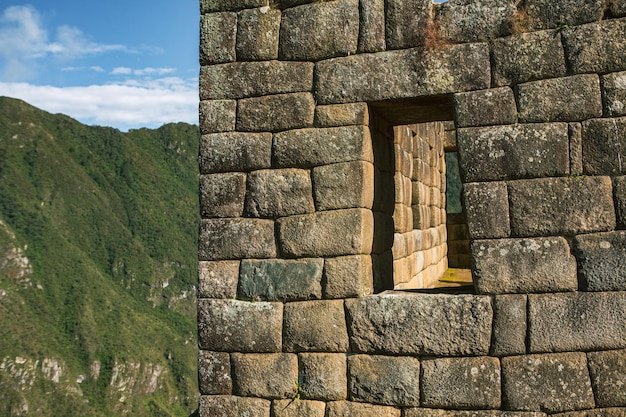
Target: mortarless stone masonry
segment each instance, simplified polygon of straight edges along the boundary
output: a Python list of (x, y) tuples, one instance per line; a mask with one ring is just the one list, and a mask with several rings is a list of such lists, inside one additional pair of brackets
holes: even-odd
[[(200, 417), (626, 417), (626, 27), (624, 0), (451, 0), (440, 5), (427, 0), (200, 0), (200, 219), (198, 304)], [(457, 152), (462, 183), (462, 213), (447, 214), (447, 152)], [(448, 265), (471, 265), (473, 290), (415, 290), (436, 285)]]

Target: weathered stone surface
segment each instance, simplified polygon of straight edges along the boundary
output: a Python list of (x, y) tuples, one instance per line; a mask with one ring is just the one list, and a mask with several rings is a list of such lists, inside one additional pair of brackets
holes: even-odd
[(274, 137), (274, 150), (275, 162), (278, 167), (290, 167), (294, 166), (307, 168), (322, 165), (359, 160), (373, 162), (372, 146), (368, 128), (361, 126), (350, 126), (322, 129), (303, 129), (277, 133)]
[(524, 354), (526, 351), (527, 309), (527, 299), (526, 295), (498, 295), (494, 297), (494, 312), (492, 342), (490, 354), (497, 357)]
[(201, 174), (205, 174), (221, 172), (244, 171), (267, 168), (271, 168), (271, 155), (272, 137), (270, 133), (251, 133), (227, 132), (225, 133), (219, 133), (203, 135), (200, 141), (199, 161)]
[(438, 30), (437, 34), (442, 40), (455, 43), (484, 41), (510, 35), (512, 21), (516, 11), (516, 1), (496, 1), (484, 0), (482, 1), (457, 1), (442, 3), (437, 9), (436, 19)]
[(485, 410), (459, 411), (435, 409), (421, 408), (410, 408), (405, 410), (404, 417), (547, 417), (547, 414), (540, 412), (525, 412), (507, 411)]
[(250, 258), (273, 258), (277, 255), (274, 234), (274, 221), (270, 220), (239, 218), (229, 219), (205, 219), (200, 221), (199, 242), (199, 260), (224, 260)]
[(530, 236), (571, 235), (612, 230), (615, 226), (615, 220), (610, 177), (578, 177), (576, 178), (550, 178), (527, 180), (510, 181), (508, 185), (512, 235), (521, 237)]
[(241, 61), (270, 60), (278, 58), (278, 51), (281, 16), (280, 10), (274, 9), (267, 7), (243, 10), (237, 14), (237, 36), (236, 47), (237, 59)]
[(316, 399), (326, 401), (342, 400), (347, 398), (347, 373), (346, 356), (342, 353), (338, 354), (328, 353), (301, 353), (298, 355), (300, 364), (300, 382), (301, 398)]
[(249, 398), (230, 396), (201, 396), (199, 403), (199, 417), (239, 417), (243, 416), (256, 417), (270, 417), (270, 401), (256, 398)]
[(428, 23), (432, 6), (431, 2), (427, 0), (387, 0), (385, 3), (385, 20), (386, 44), (388, 49), (402, 49), (417, 46), (421, 44), (421, 40), (424, 36), (423, 29)]
[(566, 123), (547, 123), (545, 124), (521, 124), (500, 126), (465, 128), (457, 129), (457, 143), (461, 164), (460, 168), (463, 182), (486, 181), (567, 175), (569, 171), (569, 163), (568, 152), (569, 148), (568, 127)]
[(208, 65), (235, 61), (236, 57), (235, 47), (237, 26), (237, 14), (230, 12), (203, 14), (200, 20), (200, 65)]
[(369, 122), (369, 111), (367, 103), (349, 103), (347, 104), (317, 106), (315, 110), (315, 123), (316, 127), (334, 127), (354, 125), (367, 125)]
[(318, 301), (304, 301), (285, 304), (284, 315), (283, 346), (286, 351), (299, 352), (307, 351), (330, 352), (346, 352), (348, 348), (348, 338), (343, 304), (342, 300), (322, 300)]
[(253, 300), (286, 301), (317, 299), (321, 298), (322, 289), (321, 284), (322, 272), (324, 263), (324, 259), (313, 259), (283, 260), (278, 259), (274, 260), (242, 260), (241, 265), (238, 294), (240, 298)]
[(582, 235), (575, 237), (576, 256), (579, 263), (579, 273), (583, 287), (588, 291), (621, 291), (626, 290), (626, 231)]
[(325, 413), (325, 403), (319, 401), (295, 400), (289, 399), (291, 400), (273, 400), (273, 417), (324, 417)]
[(508, 87), (454, 94), (454, 101), (455, 122), (457, 127), (483, 126), (487, 125), (512, 124), (517, 122), (517, 110), (515, 100), (512, 89)]
[(621, 116), (626, 115), (626, 71), (604, 75), (600, 78), (603, 94), (603, 102), (605, 115), (612, 116)]
[(232, 362), (234, 385), (234, 390), (237, 395), (248, 397), (281, 398), (291, 398), (294, 394), (294, 381), (298, 381), (298, 364), (297, 355), (284, 353), (271, 353), (267, 354), (249, 353), (232, 353)]
[(309, 213), (314, 211), (312, 188), (309, 171), (298, 169), (276, 169), (255, 171), (248, 175), (248, 190), (245, 201), (245, 212), (248, 217), (278, 217)]
[(372, 208), (374, 193), (374, 165), (368, 162), (356, 161), (321, 166), (314, 168), (312, 174), (314, 189), (315, 205), (317, 210), (328, 210), (346, 208)]
[(310, 91), (313, 83), (313, 63), (276, 61), (266, 61), (262, 62), (238, 62), (208, 66), (202, 66), (200, 70), (200, 100), (219, 99), (234, 99), (275, 94)]
[(567, 71), (560, 36), (555, 36), (554, 31), (529, 32), (492, 41), (493, 75), (493, 82), (495, 86), (511, 85), (535, 80), (565, 76)]
[(488, 353), (491, 336), (492, 312), (491, 301), (489, 296), (429, 294), (422, 294), (392, 293), (359, 299), (346, 300), (346, 304), (350, 327), (350, 338), (352, 350), (356, 352), (410, 355), (438, 355), (447, 356), (470, 355), (483, 355)]
[(202, 218), (221, 217), (238, 217), (242, 215), (246, 184), (246, 175), (242, 173), (220, 173), (218, 174), (201, 175), (200, 180), (200, 210)]
[(202, 395), (232, 395), (232, 385), (230, 361), (230, 354), (222, 352), (211, 352), (202, 350), (199, 352), (198, 365), (198, 372), (199, 390)]
[(401, 411), (398, 409), (391, 407), (343, 401), (329, 402), (327, 408), (328, 408), (327, 417), (400, 417)]
[(428, 407), (436, 407), (470, 409), (488, 409), (499, 408), (501, 399), (500, 380), (500, 363), (497, 358), (485, 357), (476, 357), (474, 358), (451, 358), (427, 359), (422, 361), (422, 405)]
[(615, 175), (626, 174), (626, 165), (622, 153), (626, 146), (626, 135), (623, 134), (626, 129), (626, 117), (619, 117), (621, 118), (592, 119), (583, 122), (583, 162), (584, 172), (589, 175)]
[(585, 354), (581, 353), (567, 353), (563, 354), (532, 355), (507, 357), (502, 359), (504, 406), (509, 409), (520, 410), (541, 410), (551, 413), (583, 409), (594, 407), (594, 397), (592, 392)]
[(283, 94), (251, 98), (239, 100), (237, 112), (237, 130), (242, 131), (269, 131), (273, 132), (294, 129), (310, 127), (313, 125), (315, 104), (311, 93), (299, 93)]
[(373, 234), (373, 218), (371, 210), (361, 209), (346, 209), (318, 212), (313, 214), (287, 217), (278, 220), (278, 237), (281, 253), (289, 257), (324, 256), (335, 256), (357, 254), (367, 254), (371, 253)]
[(579, 411), (569, 412), (556, 414), (552, 414), (551, 417), (623, 417), (626, 413), (626, 408), (602, 408), (604, 409), (599, 409)]
[(351, 400), (370, 403), (397, 406), (419, 406), (420, 392), (420, 363), (418, 359), (409, 357), (395, 357), (381, 356), (356, 355), (348, 357), (348, 372), (350, 395)]
[(326, 258), (324, 265), (324, 298), (336, 299), (339, 298), (364, 297), (373, 293), (373, 280), (372, 261), (370, 256), (366, 255), (353, 255), (334, 258)]
[(474, 43), (472, 44), (453, 45), (444, 49), (425, 52), (420, 48), (358, 55), (331, 59), (319, 62), (316, 66), (317, 85), (315, 94), (318, 104), (324, 104), (377, 101), (396, 98), (407, 98), (490, 88), (490, 73), (484, 69), (489, 67), (489, 52), (486, 44)]
[(463, 185), (464, 197), (469, 234), (472, 239), (499, 238), (509, 237), (510, 233), (509, 213), (507, 188), (505, 182), (491, 182), (487, 183), (468, 183)]
[(546, 0), (527, 0), (523, 9), (527, 15), (533, 30), (548, 29), (564, 27), (566, 28), (587, 23), (602, 20), (605, 9), (605, 2), (601, 0), (560, 0), (556, 1)]
[(202, 14), (207, 13), (219, 11), (235, 11), (247, 8), (263, 7), (268, 5), (268, 0), (200, 0), (200, 9)]
[(592, 352), (587, 354), (589, 369), (597, 407), (607, 407), (626, 406), (626, 374), (626, 350), (614, 350), (616, 351)]
[(279, 52), (281, 60), (301, 60), (316, 61), (327, 58), (356, 54), (359, 30), (359, 17), (358, 0), (334, 0), (325, 2), (315, 3), (285, 10), (283, 13), (280, 34), (280, 48)]
[(477, 292), (488, 294), (575, 291), (578, 287), (578, 282), (576, 270), (576, 259), (570, 254), (570, 250), (566, 240), (561, 237), (540, 238), (483, 240), (472, 241), (471, 248), (473, 263), (473, 280)]
[(359, 38), (357, 50), (360, 53), (377, 52), (386, 50), (385, 33), (385, 0), (359, 0), (360, 15)]
[(626, 343), (626, 292), (606, 292), (602, 293), (582, 292), (576, 293), (533, 295), (528, 295), (529, 311), (529, 348), (531, 352), (598, 350), (626, 348)]
[(609, 6), (611, 12), (613, 16), (618, 17), (622, 17), (626, 16), (626, 3), (622, 0), (615, 0), (611, 1)]
[(205, 100), (200, 102), (199, 109), (199, 115), (200, 129), (202, 134), (232, 131), (235, 129), (236, 111), (236, 100)]
[(521, 122), (576, 121), (602, 116), (602, 107), (599, 77), (595, 74), (585, 74), (567, 77), (536, 81), (517, 85), (517, 94), (519, 110), (519, 118)]
[(236, 298), (240, 261), (200, 261), (198, 265), (199, 274), (198, 298)]
[(575, 27), (562, 32), (563, 42), (567, 63), (572, 73), (590, 73), (594, 72), (605, 73), (626, 70), (626, 43), (615, 40), (621, 39), (626, 31), (626, 19), (611, 19), (595, 23), (591, 23)]
[(568, 132), (570, 143), (569, 151), (570, 167), (570, 175), (583, 175), (583, 168), (582, 157), (583, 153), (582, 138), (582, 123), (568, 123)]
[(615, 200), (616, 209), (618, 218), (618, 225), (622, 228), (626, 228), (626, 175), (621, 177), (617, 177), (613, 179), (613, 184)]
[(198, 300), (198, 318), (199, 348), (205, 350), (240, 352), (271, 352), (280, 351), (282, 346), (281, 336), (282, 332), (282, 323), (283, 303), (275, 303), (257, 302), (253, 303), (233, 300), (202, 300)]

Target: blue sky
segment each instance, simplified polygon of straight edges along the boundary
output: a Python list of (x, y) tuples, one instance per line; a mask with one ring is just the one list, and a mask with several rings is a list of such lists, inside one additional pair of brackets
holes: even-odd
[(33, 0), (29, 1), (9, 0), (0, 4), (0, 95), (19, 98), (52, 113), (64, 113), (84, 123), (116, 127), (122, 130), (143, 127), (157, 127), (165, 123), (179, 121), (197, 124), (198, 44), (199, 0)]

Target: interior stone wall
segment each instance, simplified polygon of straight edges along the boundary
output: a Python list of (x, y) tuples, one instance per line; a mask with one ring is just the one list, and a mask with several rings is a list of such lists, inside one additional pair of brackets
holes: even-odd
[[(609, 417), (626, 415), (626, 261), (626, 2), (594, 0), (453, 0), (436, 6), (429, 0), (201, 0), (200, 85), (200, 271), (198, 308), (200, 416), (339, 416)], [(393, 127), (454, 120), (469, 237), (474, 293), (384, 291), (394, 286), (394, 237), (399, 221), (396, 202), (408, 214), (405, 178), (416, 178), (401, 162), (411, 148), (406, 142), (394, 147)], [(402, 188), (396, 189), (394, 177), (402, 177)]]

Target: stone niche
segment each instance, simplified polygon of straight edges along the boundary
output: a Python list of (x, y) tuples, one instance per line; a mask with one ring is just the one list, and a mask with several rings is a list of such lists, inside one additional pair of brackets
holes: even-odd
[[(412, 417), (609, 417), (626, 415), (626, 224), (626, 10), (624, 1), (552, 0), (452, 0), (439, 5), (427, 0), (201, 0), (200, 45), (200, 178), (199, 299), (198, 303), (200, 416), (307, 417), (377, 416)], [(414, 290), (433, 286), (448, 266), (472, 269), (473, 291)], [(446, 211), (446, 177), (457, 169), (463, 191), (455, 212)]]

